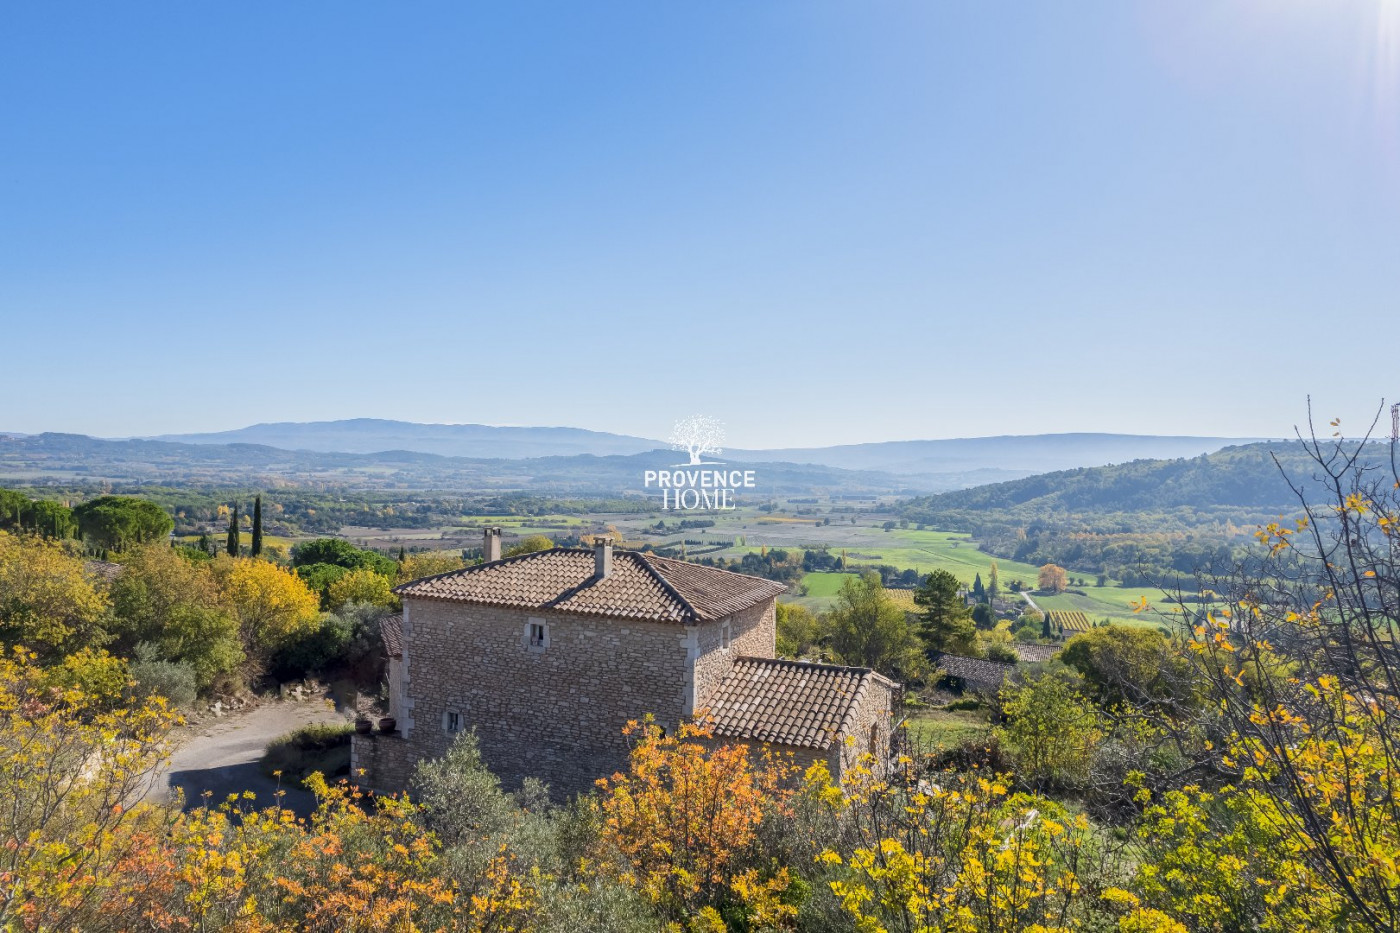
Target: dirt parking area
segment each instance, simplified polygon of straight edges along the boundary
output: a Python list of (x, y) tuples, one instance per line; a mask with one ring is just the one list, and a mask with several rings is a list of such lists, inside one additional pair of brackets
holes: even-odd
[[(280, 782), (263, 774), (258, 764), (270, 742), (292, 730), (314, 723), (336, 724), (348, 721), (329, 697), (315, 697), (303, 700), (270, 700), (255, 708), (208, 719), (184, 728), (175, 736), (177, 747), (168, 765), (152, 789), (147, 799), (168, 801), (177, 789), (183, 792), (186, 807), (221, 803), (231, 795), (252, 791), (258, 807), (274, 804)], [(284, 782), (282, 802), (304, 817), (315, 807), (312, 793)]]

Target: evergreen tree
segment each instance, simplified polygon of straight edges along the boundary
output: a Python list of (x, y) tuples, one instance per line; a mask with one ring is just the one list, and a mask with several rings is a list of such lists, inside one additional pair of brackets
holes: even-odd
[(1042, 639), (1047, 640), (1051, 640), (1053, 636), (1052, 631), (1051, 615), (1049, 611), (1043, 611), (1043, 617), (1041, 635)]
[(406, 551), (405, 546), (401, 545), (398, 555), (397, 559), (400, 564), (404, 563), (406, 559)]
[(977, 602), (982, 602), (986, 600), (986, 590), (980, 576), (980, 573), (976, 573), (972, 589), (972, 594)]
[(198, 543), (199, 549), (206, 554), (211, 554), (211, 543), (207, 533), (201, 533)]
[(255, 496), (252, 530), (251, 548), (250, 552), (253, 557), (259, 557), (262, 551), (263, 537), (261, 496)]
[(235, 504), (232, 509), (230, 521), (228, 528), (226, 543), (226, 551), (229, 556), (238, 557), (240, 550), (240, 536), (238, 514), (238, 506)]
[(944, 570), (935, 570), (926, 576), (914, 595), (914, 602), (925, 609), (920, 619), (920, 635), (930, 653), (944, 652), (964, 656), (975, 656), (979, 654), (975, 625), (959, 593), (960, 583), (953, 574)]
[(987, 597), (989, 602), (994, 602), (1000, 594), (998, 571), (997, 564), (993, 561), (990, 568), (989, 581), (987, 587)]

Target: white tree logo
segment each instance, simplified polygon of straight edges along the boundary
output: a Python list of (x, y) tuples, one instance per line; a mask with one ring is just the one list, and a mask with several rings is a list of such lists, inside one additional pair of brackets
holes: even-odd
[(720, 455), (725, 438), (723, 423), (711, 417), (700, 415), (692, 415), (675, 423), (669, 439), (672, 449), (688, 452), (690, 465), (704, 463), (701, 457), (706, 454)]

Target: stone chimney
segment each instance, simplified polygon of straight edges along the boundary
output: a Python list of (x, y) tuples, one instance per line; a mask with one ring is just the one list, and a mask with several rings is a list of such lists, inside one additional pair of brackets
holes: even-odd
[(502, 529), (498, 527), (486, 527), (484, 531), (483, 548), (483, 557), (485, 562), (493, 562), (501, 559), (501, 539)]
[(598, 535), (594, 537), (595, 571), (594, 578), (600, 580), (609, 577), (613, 570), (613, 545), (611, 535)]

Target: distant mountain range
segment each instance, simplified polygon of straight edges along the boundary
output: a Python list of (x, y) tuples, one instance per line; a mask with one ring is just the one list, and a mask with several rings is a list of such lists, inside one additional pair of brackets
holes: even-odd
[[(365, 454), (282, 449), (256, 444), (188, 444), (157, 440), (106, 440), (77, 435), (52, 433), (27, 436), (0, 436), (0, 483), (86, 485), (98, 483), (270, 487), (282, 485), (485, 494), (513, 492), (591, 498), (644, 493), (643, 472), (675, 466), (678, 454), (665, 449), (626, 455), (595, 456), (591, 454), (509, 459), (466, 458), (399, 450)], [(875, 471), (853, 471), (818, 464), (761, 463), (752, 499), (799, 495), (908, 495), (956, 486)]]
[[(961, 488), (1052, 471), (1152, 459), (1191, 457), (1260, 439), (1077, 433), (867, 443), (825, 447), (726, 451), (722, 458), (751, 463), (776, 462), (819, 465), (847, 470), (884, 472), (909, 477), (912, 484), (929, 489)], [(567, 427), (498, 427), (474, 424), (434, 425), (379, 419), (354, 419), (324, 422), (259, 424), (231, 431), (163, 436), (147, 439), (190, 445), (253, 444), (293, 451), (369, 454), (403, 450), (452, 457), (504, 460), (583, 455), (624, 456), (667, 448), (664, 441)]]
[(660, 441), (567, 427), (502, 427), (473, 424), (423, 424), (391, 420), (362, 418), (335, 421), (264, 423), (234, 430), (210, 433), (165, 435), (144, 439), (198, 445), (255, 444), (287, 450), (366, 454), (388, 451), (402, 451), (484, 459), (516, 459), (587, 454), (599, 456), (636, 454), (668, 446)]
[(1151, 459), (1173, 459), (1198, 456), (1228, 447), (1253, 443), (1264, 439), (1109, 434), (1103, 433), (1065, 433), (1036, 435), (1011, 435), (957, 439), (880, 442), (817, 448), (796, 448), (741, 452), (744, 459), (759, 462), (771, 460), (801, 463), (817, 463), (846, 469), (879, 470), (898, 474), (963, 473), (992, 470), (1004, 475), (982, 479), (987, 482), (1054, 471)]

